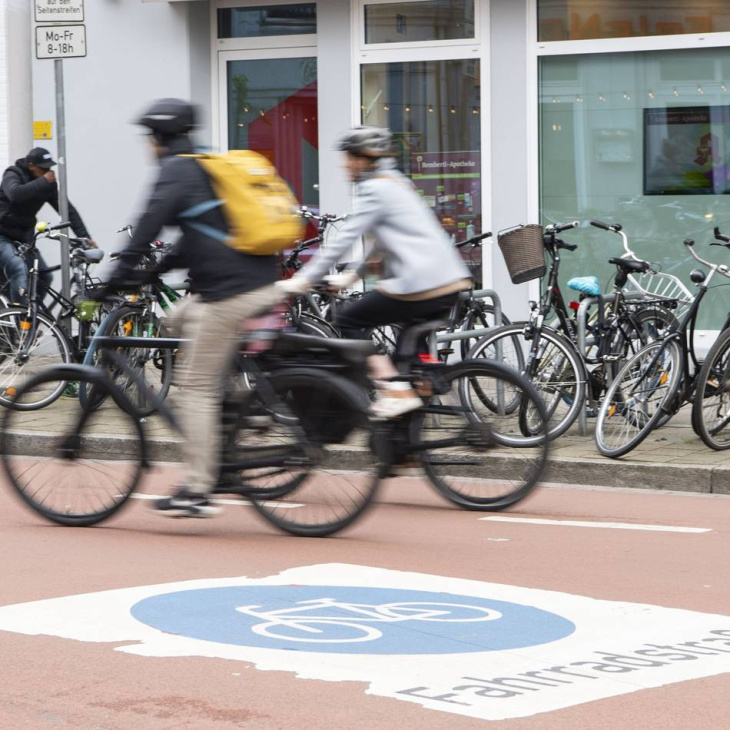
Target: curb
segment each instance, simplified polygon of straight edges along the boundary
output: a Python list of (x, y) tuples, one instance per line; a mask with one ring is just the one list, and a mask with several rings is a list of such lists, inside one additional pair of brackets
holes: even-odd
[[(560, 484), (575, 484), (605, 487), (646, 489), (730, 495), (730, 468), (713, 466), (689, 465), (602, 459), (585, 459), (566, 457), (552, 457), (542, 482)], [(52, 435), (35, 432), (17, 432), (6, 436), (5, 447), (9, 453), (27, 456), (47, 456), (52, 446)], [(128, 460), (136, 457), (136, 440), (118, 436), (94, 438), (98, 458), (110, 460)], [(149, 439), (147, 459), (151, 463), (181, 463), (183, 455), (183, 442), (175, 439)], [(334, 446), (337, 468), (354, 470), (366, 468), (372, 464), (368, 449), (361, 447)], [(495, 476), (506, 479), (521, 460), (501, 455), (493, 457)], [(462, 476), (473, 476), (466, 467)]]

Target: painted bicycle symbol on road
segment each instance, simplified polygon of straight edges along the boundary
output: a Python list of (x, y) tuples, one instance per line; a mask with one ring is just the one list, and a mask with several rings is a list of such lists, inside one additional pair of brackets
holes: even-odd
[(349, 643), (373, 641), (383, 637), (383, 632), (372, 624), (388, 624), (410, 622), (466, 623), (493, 621), (501, 618), (502, 614), (495, 610), (483, 607), (452, 603), (401, 602), (380, 604), (366, 604), (342, 602), (331, 597), (297, 601), (293, 607), (266, 611), (260, 605), (242, 606), (235, 608), (238, 612), (263, 621), (249, 627), (254, 633), (273, 639), (313, 643)]

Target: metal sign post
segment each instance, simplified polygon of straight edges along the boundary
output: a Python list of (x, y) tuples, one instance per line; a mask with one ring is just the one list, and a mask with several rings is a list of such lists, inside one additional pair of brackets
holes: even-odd
[[(63, 60), (57, 58), (54, 62), (56, 97), (56, 121), (58, 133), (57, 153), (58, 161), (58, 188), (59, 214), (62, 221), (69, 221), (69, 208), (67, 182), (66, 147), (65, 109)], [(70, 299), (70, 267), (68, 239), (61, 238), (60, 242), (61, 246), (61, 292), (66, 299)]]
[[(37, 59), (54, 59), (56, 99), (56, 121), (58, 133), (57, 155), (58, 169), (57, 182), (58, 186), (59, 214), (63, 222), (69, 220), (69, 208), (67, 179), (65, 108), (63, 59), (86, 57), (86, 29), (84, 25), (84, 0), (34, 0), (36, 23), (42, 23), (35, 28)], [(62, 281), (61, 292), (64, 297), (70, 298), (71, 278), (68, 239), (61, 239), (61, 265)]]

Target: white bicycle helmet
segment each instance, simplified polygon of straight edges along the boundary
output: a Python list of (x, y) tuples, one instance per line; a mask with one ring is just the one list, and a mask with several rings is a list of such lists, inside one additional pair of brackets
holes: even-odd
[(338, 142), (337, 149), (358, 156), (375, 158), (390, 157), (394, 156), (393, 147), (393, 136), (389, 129), (370, 126), (358, 126), (344, 134)]

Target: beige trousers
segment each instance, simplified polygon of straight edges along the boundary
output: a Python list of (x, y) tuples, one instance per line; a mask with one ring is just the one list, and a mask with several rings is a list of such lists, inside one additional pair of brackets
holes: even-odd
[(221, 441), (221, 410), (223, 389), (240, 339), (240, 327), (244, 320), (258, 315), (270, 308), (282, 297), (273, 285), (215, 302), (204, 302), (196, 295), (183, 300), (170, 318), (170, 329), (177, 335), (188, 341), (177, 359), (178, 364), (174, 382), (182, 388), (180, 413), (182, 430), (186, 440), (184, 482), (188, 490), (202, 494), (210, 492), (218, 483)]

